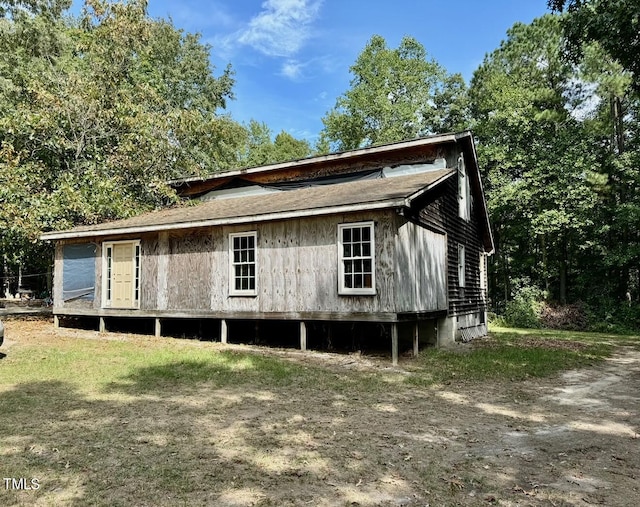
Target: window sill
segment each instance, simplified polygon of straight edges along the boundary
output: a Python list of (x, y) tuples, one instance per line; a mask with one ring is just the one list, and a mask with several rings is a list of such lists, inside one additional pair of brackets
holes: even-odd
[(338, 293), (339, 296), (373, 296), (377, 295), (377, 293), (375, 289), (371, 290), (358, 290), (348, 291), (340, 290)]

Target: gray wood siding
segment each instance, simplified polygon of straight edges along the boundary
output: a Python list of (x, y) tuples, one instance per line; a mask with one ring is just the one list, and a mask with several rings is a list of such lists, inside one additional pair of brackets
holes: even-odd
[[(258, 224), (254, 227), (241, 226), (216, 228), (212, 232), (214, 239), (212, 280), (211, 309), (215, 311), (238, 312), (395, 312), (393, 255), (394, 217), (393, 212), (375, 212), (336, 216), (308, 218)], [(338, 262), (337, 235), (338, 223), (357, 222), (374, 219), (375, 225), (376, 278), (377, 294), (372, 296), (338, 296)], [(229, 296), (229, 233), (243, 232), (257, 230), (257, 296)]]
[[(141, 310), (208, 310), (227, 313), (242, 312), (396, 312), (395, 238), (397, 219), (393, 211), (383, 211), (308, 218), (258, 224), (210, 228), (184, 234), (165, 233), (141, 239)], [(338, 296), (338, 266), (337, 231), (339, 223), (369, 221), (375, 221), (376, 284), (377, 294), (370, 296)], [(257, 296), (229, 296), (229, 233), (257, 231)]]
[(433, 232), (402, 218), (398, 217), (399, 226), (396, 241), (397, 260), (396, 265), (396, 299), (398, 312), (422, 312), (442, 310), (447, 310), (447, 277), (446, 273), (447, 239), (445, 235)]
[(158, 275), (159, 241), (157, 236), (149, 236), (141, 239), (141, 247), (140, 278), (141, 282), (140, 287), (140, 309), (145, 310), (156, 309), (158, 304)]
[(212, 236), (208, 230), (187, 233), (177, 233), (169, 235), (169, 253), (167, 265), (167, 310), (195, 310), (205, 308), (209, 305), (211, 292), (210, 277), (212, 257)]

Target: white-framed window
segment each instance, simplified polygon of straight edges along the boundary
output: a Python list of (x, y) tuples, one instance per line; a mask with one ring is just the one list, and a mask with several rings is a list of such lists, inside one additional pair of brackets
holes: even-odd
[(458, 283), (459, 287), (466, 287), (466, 278), (465, 255), (465, 248), (463, 244), (458, 244)]
[(141, 248), (139, 240), (126, 240), (124, 241), (112, 241), (103, 243), (102, 258), (103, 272), (102, 295), (102, 306), (112, 308), (139, 308), (140, 302), (141, 276)]
[(338, 272), (338, 281), (339, 295), (372, 295), (376, 294), (375, 281), (375, 255), (374, 222), (368, 222), (338, 224), (338, 257), (339, 261)]
[(229, 294), (233, 296), (253, 296), (257, 295), (257, 282), (256, 278), (257, 268), (257, 257), (256, 253), (257, 243), (257, 234), (255, 230), (250, 232), (234, 233), (229, 234), (229, 252), (230, 264), (229, 287)]
[(471, 210), (471, 201), (469, 180), (462, 152), (459, 156), (457, 163), (458, 183), (459, 216), (465, 220), (470, 220)]

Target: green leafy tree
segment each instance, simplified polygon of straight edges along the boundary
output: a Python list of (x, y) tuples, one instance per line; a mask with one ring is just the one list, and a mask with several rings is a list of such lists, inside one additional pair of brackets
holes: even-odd
[(467, 113), (465, 101), (466, 89), (463, 79), (458, 75), (449, 75), (434, 59), (429, 59), (425, 48), (412, 37), (404, 37), (397, 49), (389, 49), (383, 37), (376, 35), (371, 39), (350, 69), (354, 77), (351, 81), (351, 88), (338, 98), (335, 106), (323, 119), (324, 126), (319, 146), (325, 146), (330, 142), (334, 149), (343, 150), (356, 148), (366, 145), (402, 140), (449, 130), (458, 130), (467, 126)]
[(596, 42), (615, 60), (631, 73), (636, 90), (640, 90), (640, 11), (640, 2), (636, 0), (549, 0), (548, 5), (554, 10), (559, 12), (566, 11), (568, 15), (563, 18), (563, 29), (566, 39), (566, 54), (576, 63), (582, 59), (584, 52), (584, 46), (592, 42)]
[(597, 197), (588, 179), (598, 157), (591, 148), (591, 138), (574, 113), (578, 104), (571, 101), (576, 79), (573, 68), (560, 57), (561, 33), (558, 17), (549, 15), (534, 21), (531, 25), (517, 24), (508, 31), (508, 36), (498, 49), (486, 57), (484, 62), (475, 73), (470, 88), (472, 113), (476, 122), (474, 129), (479, 138), (479, 156), (487, 178), (489, 207), (498, 245), (498, 253), (494, 262), (493, 294), (495, 298), (506, 301), (511, 298), (513, 285), (516, 280), (527, 279), (547, 292), (549, 297), (564, 301), (575, 295), (571, 291), (571, 281), (577, 257), (590, 240)]
[(271, 129), (263, 122), (259, 122), (252, 119), (246, 127), (245, 140), (245, 146), (240, 159), (240, 164), (249, 167), (253, 167), (273, 163), (299, 159), (307, 157), (312, 154), (312, 149), (307, 141), (294, 138), (291, 134), (283, 131), (276, 135), (275, 140), (272, 139), (273, 135)]
[(640, 292), (639, 280), (640, 260), (638, 253), (640, 214), (638, 210), (638, 107), (640, 84), (640, 3), (636, 0), (551, 0), (547, 3), (556, 12), (566, 12), (561, 22), (565, 38), (564, 55), (573, 63), (582, 66), (584, 80), (595, 85), (595, 96), (600, 100), (596, 115), (592, 122), (594, 132), (598, 131), (604, 148), (601, 158), (600, 180), (604, 182), (601, 209), (605, 211), (610, 219), (605, 225), (607, 241), (603, 248), (603, 265), (608, 272), (607, 282), (615, 284), (615, 292), (618, 299), (626, 297), (627, 292)]
[(186, 34), (165, 21), (148, 18), (145, 0), (135, 0), (125, 3), (113, 3), (102, 0), (87, 0), (82, 15), (77, 19), (64, 16), (70, 2), (54, 0), (0, 1), (0, 251), (10, 264), (30, 256), (29, 252), (43, 248), (35, 241), (41, 231), (129, 216), (177, 200), (174, 194), (165, 184), (165, 180), (185, 174), (202, 174), (236, 165), (244, 128), (221, 113), (232, 92), (233, 79), (230, 67), (215, 78), (209, 59), (210, 48), (200, 42), (198, 35)]

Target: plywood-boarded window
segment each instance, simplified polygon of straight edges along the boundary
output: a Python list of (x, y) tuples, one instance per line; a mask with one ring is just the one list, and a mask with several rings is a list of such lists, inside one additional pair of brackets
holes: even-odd
[(250, 296), (257, 295), (256, 273), (257, 269), (256, 255), (257, 233), (254, 231), (243, 233), (233, 233), (229, 235), (230, 277), (230, 295), (237, 296)]
[(371, 295), (376, 293), (375, 284), (375, 255), (374, 222), (362, 222), (361, 223), (339, 224), (338, 229), (338, 238), (339, 278), (338, 282), (339, 294), (346, 295)]
[(103, 242), (103, 306), (113, 308), (138, 308), (140, 300), (140, 240), (133, 241)]

